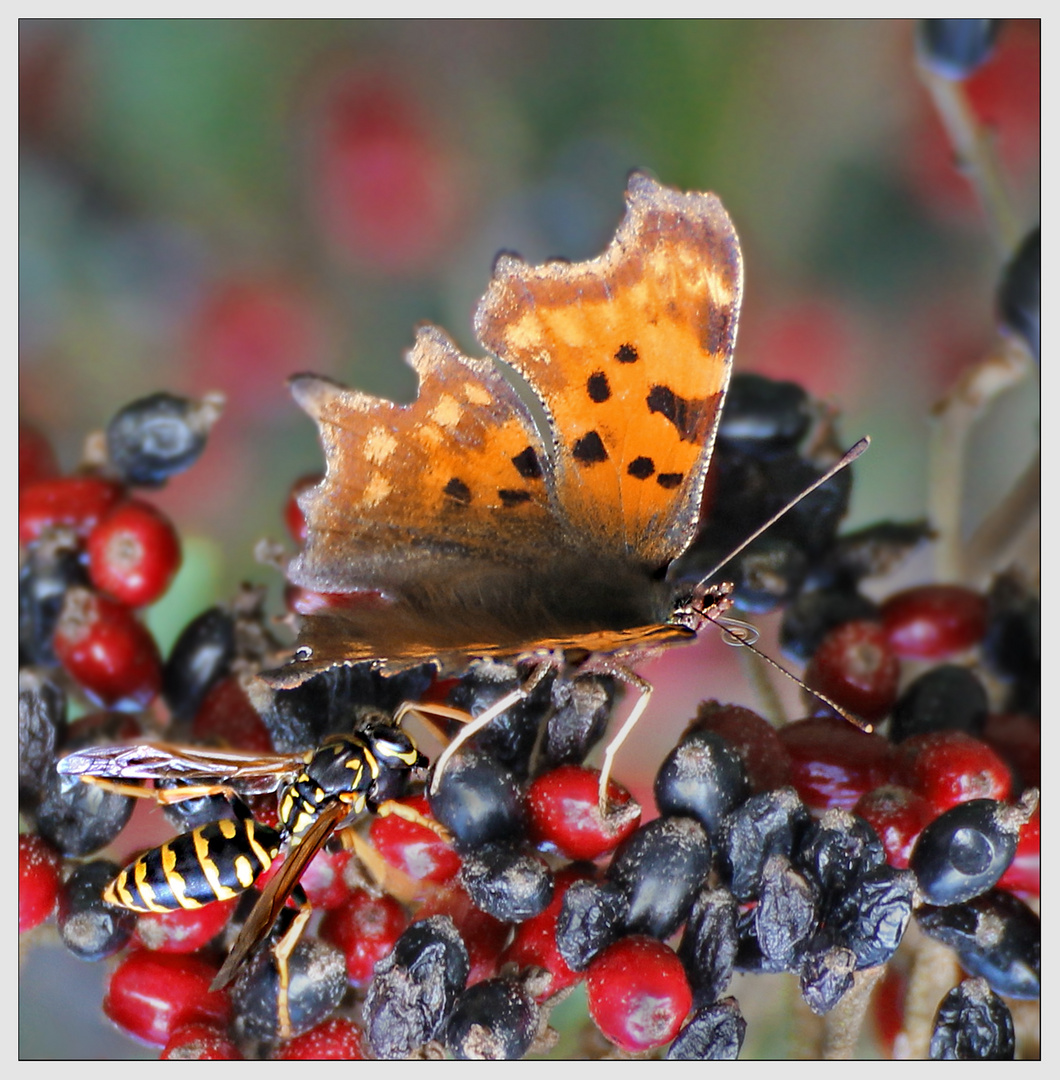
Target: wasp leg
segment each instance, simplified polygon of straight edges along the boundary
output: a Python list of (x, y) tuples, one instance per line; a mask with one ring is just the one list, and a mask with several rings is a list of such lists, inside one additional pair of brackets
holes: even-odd
[(299, 941), (312, 911), (308, 898), (299, 885), (292, 890), (291, 897), (298, 909), (297, 913), (290, 926), (284, 933), (273, 949), (279, 981), (277, 1001), (279, 1034), (281, 1039), (289, 1039), (292, 1033), (290, 1013), (289, 992), (290, 981), (289, 960), (292, 953)]
[(472, 723), (474, 719), (470, 713), (455, 707), (431, 703), (403, 702), (394, 714), (394, 725), (400, 727), (404, 718), (411, 715), (420, 721), (443, 746), (449, 742), (449, 734), (431, 720), (431, 716), (452, 720), (462, 724)]
[(407, 821), (421, 825), (435, 833), (444, 841), (448, 843), (452, 841), (452, 836), (447, 829), (438, 822), (427, 817), (418, 811), (396, 800), (386, 800), (374, 807), (374, 813), (380, 817), (391, 815), (399, 817)]
[(231, 801), (239, 798), (235, 789), (228, 785), (220, 784), (203, 784), (163, 789), (151, 788), (91, 775), (81, 775), (82, 782), (97, 786), (108, 792), (139, 798), (153, 798), (160, 806), (172, 805), (185, 800), (219, 794), (223, 795)]

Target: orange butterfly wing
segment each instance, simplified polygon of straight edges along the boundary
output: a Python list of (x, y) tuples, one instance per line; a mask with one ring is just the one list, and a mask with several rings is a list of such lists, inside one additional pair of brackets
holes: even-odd
[(620, 554), (657, 569), (677, 557), (693, 539), (720, 411), (728, 382), (742, 288), (742, 263), (738, 240), (728, 215), (715, 195), (674, 192), (642, 174), (632, 175), (627, 194), (627, 214), (604, 255), (576, 265), (556, 262), (534, 267), (508, 255), (501, 258), (474, 320), (478, 338), (498, 357), (514, 367), (540, 395), (549, 414), (554, 440), (556, 494), (565, 529), (591, 551)]

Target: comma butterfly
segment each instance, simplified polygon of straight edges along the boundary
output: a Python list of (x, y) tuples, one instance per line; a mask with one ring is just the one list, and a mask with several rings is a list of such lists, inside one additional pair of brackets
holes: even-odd
[[(436, 326), (422, 325), (407, 359), (419, 376), (418, 396), (410, 405), (395, 404), (309, 374), (294, 377), (292, 394), (318, 424), (327, 460), (326, 478), (299, 499), (308, 527), (306, 548), (288, 567), (290, 581), (320, 593), (376, 593), (375, 602), (344, 603), (305, 618), (294, 663), (269, 676), (274, 686), (291, 686), (328, 667), (371, 660), (387, 672), (430, 661), (442, 671), (458, 672), (472, 659), (489, 657), (577, 663), (618, 674), (642, 690), (642, 707), (651, 688), (623, 664), (653, 649), (693, 639), (703, 620), (727, 604), (715, 591), (668, 581), (668, 567), (690, 544), (698, 527), (704, 485), (729, 376), (742, 290), (742, 258), (734, 227), (716, 195), (675, 191), (638, 172), (628, 182), (626, 214), (606, 252), (586, 262), (551, 261), (535, 267), (512, 255), (501, 254), (473, 320), (478, 341), (501, 362), (465, 357)], [(531, 407), (506, 370), (521, 376), (545, 421), (539, 428)]]

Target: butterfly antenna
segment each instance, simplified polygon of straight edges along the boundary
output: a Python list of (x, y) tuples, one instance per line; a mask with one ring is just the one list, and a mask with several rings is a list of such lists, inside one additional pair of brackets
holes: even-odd
[(821, 692), (809, 686), (797, 676), (764, 652), (757, 648), (754, 643), (757, 639), (758, 631), (753, 627), (735, 620), (713, 616), (708, 612), (704, 612), (705, 619), (718, 627), (725, 642), (734, 646), (750, 649), (755, 655), (834, 711), (845, 720), (864, 732), (871, 734), (874, 730), (873, 726), (843, 707)]
[(744, 540), (709, 572), (701, 577), (696, 587), (697, 591), (703, 589), (708, 581), (728, 563), (745, 549), (774, 524), (811, 493), (853, 462), (869, 447), (870, 440), (869, 436), (864, 436), (855, 444), (836, 462), (812, 483), (792, 499)]

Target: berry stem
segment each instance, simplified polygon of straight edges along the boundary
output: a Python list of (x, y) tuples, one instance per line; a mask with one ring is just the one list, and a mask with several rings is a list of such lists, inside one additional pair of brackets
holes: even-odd
[(907, 939), (915, 938), (909, 979), (907, 987), (902, 1029), (895, 1041), (895, 1057), (910, 1060), (928, 1060), (934, 1020), (940, 1000), (960, 981), (960, 971), (953, 950), (937, 941), (919, 933), (911, 926)]
[(989, 132), (976, 117), (963, 82), (943, 76), (922, 62), (917, 64), (919, 77), (931, 96), (936, 110), (946, 130), (955, 154), (957, 167), (974, 188), (983, 207), (994, 242), (1002, 259), (1008, 258), (1020, 240), (1020, 225), (1003, 181), (994, 143)]
[(824, 1041), (821, 1057), (826, 1060), (853, 1060), (859, 1037), (875, 986), (886, 970), (886, 965), (880, 965), (855, 972), (853, 985), (834, 1008), (824, 1018)]
[(963, 543), (962, 515), (965, 487), (965, 468), (968, 445), (974, 426), (995, 399), (1028, 376), (1031, 370), (1031, 362), (1024, 350), (1003, 345), (969, 369), (933, 409), (929, 468), (929, 496), (930, 518), (937, 535), (936, 554), (937, 580), (941, 582), (963, 582), (967, 577), (966, 556)]

